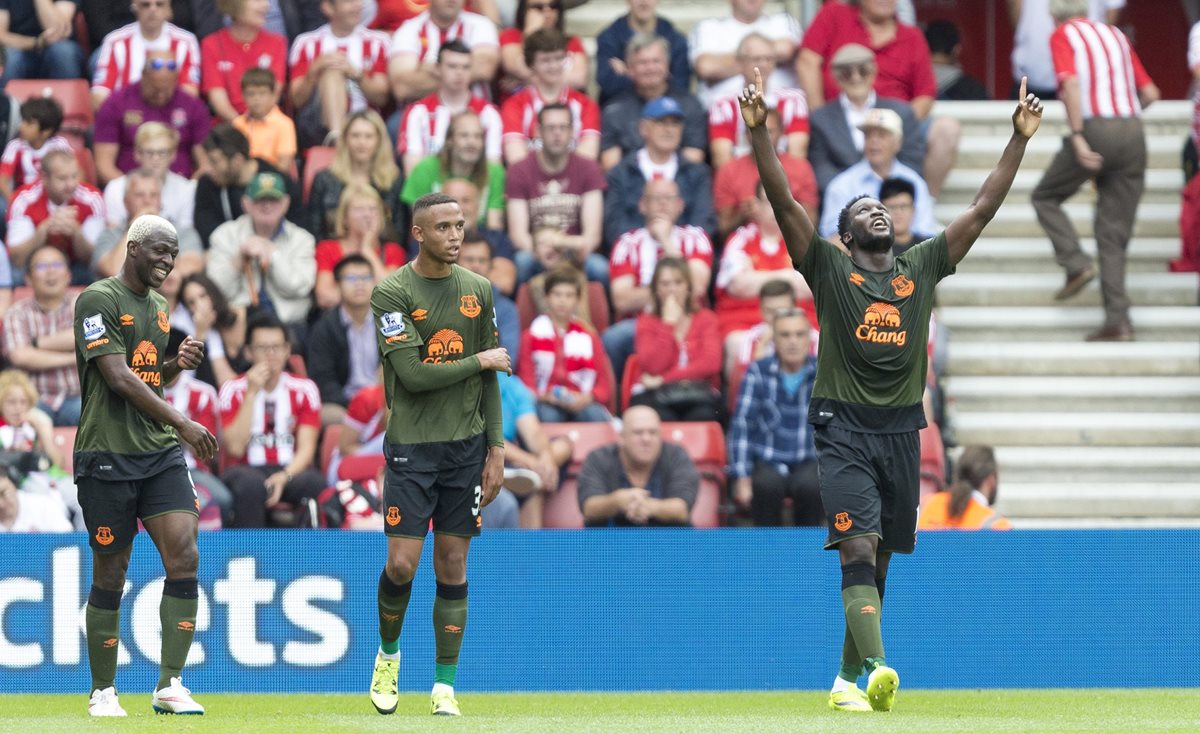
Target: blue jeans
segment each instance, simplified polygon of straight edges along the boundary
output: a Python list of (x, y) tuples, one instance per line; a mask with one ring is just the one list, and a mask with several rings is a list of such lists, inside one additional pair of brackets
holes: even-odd
[(627, 318), (611, 325), (601, 336), (601, 340), (614, 370), (615, 382), (618, 386), (622, 384), (624, 368), (629, 357), (635, 351), (636, 318)]
[(39, 51), (27, 50), (6, 49), (7, 61), (4, 75), (1, 81), (5, 83), (10, 79), (69, 79), (80, 78), (83, 70), (83, 54), (79, 45), (71, 40), (63, 40), (55, 43)]
[(544, 423), (585, 422), (605, 422), (610, 421), (612, 417), (604, 406), (597, 403), (592, 403), (577, 413), (573, 414), (550, 404), (539, 402), (536, 407), (539, 420)]
[[(518, 285), (528, 282), (533, 277), (545, 271), (545, 267), (531, 251), (517, 251), (514, 260), (517, 270), (517, 281)], [(607, 258), (597, 253), (593, 253), (586, 258), (583, 269), (587, 280), (602, 283), (607, 291), (609, 280), (609, 264)]]
[(51, 417), (54, 427), (63, 427), (78, 426), (81, 413), (81, 396), (68, 396), (56, 411), (44, 403), (39, 403), (39, 407)]

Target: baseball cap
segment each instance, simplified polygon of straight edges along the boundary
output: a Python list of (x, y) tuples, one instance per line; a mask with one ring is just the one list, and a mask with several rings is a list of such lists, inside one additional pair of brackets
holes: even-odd
[(851, 43), (843, 46), (833, 55), (831, 62), (831, 66), (839, 66), (870, 62), (875, 62), (875, 55), (873, 51), (865, 46), (855, 43)]
[(284, 179), (280, 174), (273, 172), (260, 172), (253, 177), (245, 190), (245, 195), (254, 201), (266, 199), (281, 199), (289, 195)]
[(903, 138), (903, 124), (899, 114), (890, 109), (882, 108), (873, 108), (867, 112), (865, 119), (858, 125), (859, 129), (878, 128), (892, 133), (899, 138)]
[(645, 104), (642, 110), (642, 117), (647, 119), (660, 120), (667, 117), (674, 117), (682, 119), (684, 115), (681, 105), (672, 97), (664, 96), (653, 99)]

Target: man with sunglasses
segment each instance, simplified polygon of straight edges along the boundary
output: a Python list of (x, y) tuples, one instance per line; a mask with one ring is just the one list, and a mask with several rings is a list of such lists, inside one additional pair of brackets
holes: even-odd
[(198, 168), (202, 169), (205, 158), (201, 144), (208, 134), (211, 116), (206, 105), (195, 96), (181, 88), (179, 81), (181, 65), (172, 50), (147, 50), (141, 76), (137, 83), (120, 88), (108, 96), (97, 112), (94, 133), (94, 155), (100, 183), (104, 184), (138, 167), (135, 155), (137, 129), (145, 122), (160, 122), (179, 132), (179, 144), (169, 170), (190, 179)]
[(91, 93), (94, 108), (98, 108), (114, 91), (138, 82), (142, 75), (147, 51), (168, 50), (179, 65), (181, 88), (193, 95), (197, 95), (200, 81), (200, 51), (198, 41), (194, 34), (169, 22), (173, 15), (171, 3), (167, 0), (134, 0), (131, 5), (136, 21), (112, 31), (104, 39), (97, 58)]
[(834, 54), (832, 68), (838, 91), (837, 99), (809, 111), (810, 137), (808, 154), (815, 174), (819, 190), (823, 192), (834, 177), (862, 159), (865, 136), (858, 127), (873, 108), (888, 109), (899, 115), (902, 123), (902, 144), (897, 157), (900, 162), (919, 172), (926, 152), (924, 141), (917, 133), (918, 121), (910, 105), (901, 100), (878, 94), (873, 89), (877, 73), (874, 51), (860, 44), (846, 44)]

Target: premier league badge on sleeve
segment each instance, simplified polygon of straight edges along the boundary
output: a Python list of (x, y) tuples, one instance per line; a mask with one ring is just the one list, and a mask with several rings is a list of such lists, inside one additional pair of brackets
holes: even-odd
[(398, 312), (388, 312), (379, 317), (380, 327), (380, 333), (385, 337), (391, 337), (396, 336), (405, 331), (405, 325), (403, 319), (402, 314)]
[(96, 339), (104, 334), (106, 330), (101, 313), (96, 314), (83, 319), (83, 330), (85, 341), (91, 341)]

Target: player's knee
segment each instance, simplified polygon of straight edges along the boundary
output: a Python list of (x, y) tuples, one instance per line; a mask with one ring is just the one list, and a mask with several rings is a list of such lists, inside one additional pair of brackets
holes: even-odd
[(876, 555), (875, 545), (870, 537), (859, 537), (845, 540), (839, 544), (840, 559), (843, 567), (854, 564), (861, 564), (869, 566), (874, 570)]
[(417, 568), (418, 560), (409, 558), (398, 554), (391, 554), (388, 558), (386, 565), (385, 571), (388, 577), (393, 583), (402, 584), (409, 582), (414, 578)]
[(107, 590), (123, 590), (129, 561), (129, 553), (118, 553), (113, 555), (99, 554), (94, 554), (93, 571), (93, 585)]
[(163, 561), (165, 571), (169, 578), (194, 577), (198, 569), (199, 555), (196, 543), (189, 538), (175, 546), (169, 556), (164, 556)]
[(435, 570), (439, 579), (449, 583), (459, 583), (458, 579), (465, 578), (466, 564), (466, 552), (459, 548), (444, 548), (435, 550)]

